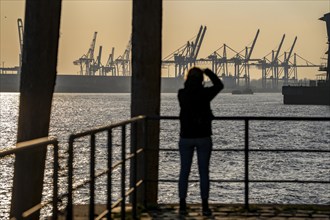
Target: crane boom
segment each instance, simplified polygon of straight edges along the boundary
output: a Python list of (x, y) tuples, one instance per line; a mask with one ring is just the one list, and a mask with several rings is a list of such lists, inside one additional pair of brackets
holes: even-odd
[(203, 41), (207, 27), (205, 25), (202, 31), (200, 39), (195, 46), (196, 46), (196, 50), (194, 52), (194, 59), (195, 61), (197, 57)]
[(99, 49), (99, 53), (97, 59), (97, 66), (100, 67), (101, 61), (102, 50), (102, 46), (100, 46)]
[(114, 49), (116, 48), (112, 47), (112, 51), (110, 55), (109, 56), (108, 60), (106, 64), (106, 66), (110, 66), (113, 65), (114, 59)]
[(23, 34), (24, 36), (23, 22), (21, 18), (20, 17), (17, 21), (18, 26), (19, 40), (20, 51), (22, 55), (23, 49)]
[(198, 33), (194, 43), (193, 42), (193, 47), (191, 52), (191, 56), (192, 58), (195, 57), (195, 53), (196, 49), (197, 46), (203, 29), (203, 26), (201, 26)]
[(297, 36), (296, 36), (292, 45), (289, 52), (288, 56), (286, 58), (285, 63), (288, 63), (294, 48), (295, 44), (297, 40)]
[(87, 58), (92, 59), (94, 59), (94, 52), (96, 41), (97, 36), (97, 32), (94, 32), (94, 36), (90, 47), (87, 53)]
[(255, 37), (250, 50), (248, 55), (246, 59), (246, 61), (249, 61), (250, 58), (254, 49), (256, 43), (260, 30), (258, 29)]
[(277, 51), (276, 50), (276, 54), (273, 61), (275, 61), (279, 58), (278, 57), (280, 51), (285, 38), (285, 34), (284, 34), (281, 41)]

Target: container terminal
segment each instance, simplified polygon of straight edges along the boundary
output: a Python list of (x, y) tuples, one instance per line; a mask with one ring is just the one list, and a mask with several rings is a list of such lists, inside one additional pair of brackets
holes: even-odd
[[(291, 85), (299, 85), (306, 83), (298, 79), (298, 68), (322, 68), (324, 65), (316, 65), (294, 52), (295, 45), (297, 41), (296, 36), (289, 51), (283, 51), (282, 46), (286, 36), (284, 33), (280, 40), (276, 50), (272, 50), (268, 54), (261, 58), (253, 58), (253, 52), (256, 46), (260, 30), (258, 29), (251, 44), (239, 51), (225, 43), (204, 58), (197, 58), (207, 30), (207, 26), (201, 26), (198, 31), (197, 34), (173, 52), (162, 59), (162, 92), (176, 92), (183, 84), (184, 73), (191, 67), (196, 65), (209, 68), (217, 74), (223, 81), (225, 85), (225, 92), (231, 92), (234, 94), (253, 94), (253, 92), (281, 92), (282, 86)], [(105, 63), (102, 63), (102, 46), (100, 45), (97, 52), (95, 49), (97, 40), (98, 32), (94, 32), (90, 46), (85, 54), (73, 61), (73, 65), (78, 67), (78, 75), (66, 75), (58, 74), (56, 83), (55, 92), (107, 93), (108, 92), (130, 92), (131, 82), (131, 41), (130, 39), (123, 53), (115, 58), (115, 48), (113, 47)], [(19, 92), (19, 76), (21, 68), (21, 56), (23, 48), (23, 22), (21, 18), (17, 19), (20, 52), (19, 59), (19, 65), (15, 67), (4, 67), (0, 68), (0, 92)], [(251, 67), (257, 70), (261, 76), (261, 85), (251, 85), (250, 72)]]

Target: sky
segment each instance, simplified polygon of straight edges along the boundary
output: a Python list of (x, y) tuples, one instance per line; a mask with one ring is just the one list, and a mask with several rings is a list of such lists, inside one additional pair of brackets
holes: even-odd
[[(260, 32), (251, 58), (262, 58), (277, 48), (283, 35), (287, 35), (281, 51), (289, 51), (295, 37), (298, 37), (294, 52), (316, 65), (320, 65), (323, 61), (327, 47), (326, 43), (327, 39), (325, 22), (317, 20), (330, 11), (330, 0), (204, 0), (163, 0), (162, 57), (165, 57), (184, 45), (189, 40), (196, 36), (201, 25), (208, 27), (199, 53), (198, 58), (205, 58), (219, 48), (225, 43), (237, 51), (243, 50), (246, 46), (250, 46), (259, 28)], [(131, 34), (132, 0), (62, 0), (62, 7), (58, 64), (57, 70), (59, 74), (77, 74), (80, 66), (73, 65), (73, 61), (78, 59), (88, 51), (95, 31), (98, 32), (95, 50), (95, 58), (97, 55), (99, 46), (103, 45), (102, 63), (105, 64), (112, 48), (115, 47), (115, 58), (124, 53)], [(0, 65), (7, 67), (17, 66), (19, 57), (19, 45), (17, 25), (17, 19), (22, 18), (24, 23), (25, 0), (0, 0)], [(298, 78), (314, 78), (318, 68), (300, 68), (298, 72)], [(261, 70), (251, 69), (251, 78), (261, 78)], [(301, 60), (297, 61), (301, 64), (306, 64)]]

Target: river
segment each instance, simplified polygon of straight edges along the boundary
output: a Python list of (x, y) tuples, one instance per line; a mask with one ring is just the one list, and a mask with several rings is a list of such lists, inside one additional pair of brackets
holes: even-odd
[[(50, 135), (57, 136), (61, 144), (62, 171), (66, 170), (65, 151), (69, 134), (105, 125), (130, 118), (130, 94), (63, 94), (54, 94), (51, 120)], [(250, 149), (330, 149), (330, 122), (291, 122), (273, 121), (265, 122), (255, 121), (250, 123)], [(265, 179), (314, 180), (329, 181), (330, 173), (330, 154), (308, 153), (277, 153), (253, 152), (250, 156), (250, 179)], [(257, 93), (253, 95), (234, 95), (225, 93), (217, 96), (212, 103), (213, 114), (217, 116), (251, 116), (330, 117), (330, 106), (296, 105), (283, 105), (282, 95), (278, 93)], [(251, 183), (250, 196), (251, 203), (301, 203), (330, 204), (330, 186), (325, 184), (261, 183)], [(19, 93), (0, 93), (0, 150), (6, 149), (15, 144), (17, 128)], [(244, 157), (243, 152), (213, 152), (211, 160), (210, 173), (212, 179), (244, 179)], [(244, 123), (239, 121), (213, 121), (213, 140), (215, 149), (232, 148), (244, 148)], [(244, 189), (242, 183), (222, 183), (212, 183), (210, 202), (223, 203), (240, 203), (244, 201), (243, 193)], [(13, 174), (12, 165), (13, 158), (1, 160), (0, 189), (0, 219), (7, 217), (10, 201), (10, 191), (11, 179)], [(159, 179), (177, 179), (179, 160), (177, 152), (160, 152)], [(171, 121), (163, 121), (161, 125), (160, 144), (162, 148), (177, 148), (179, 122)], [(179, 110), (176, 94), (161, 94), (161, 115), (178, 116)], [(177, 203), (177, 183), (159, 183), (159, 203)], [(88, 146), (83, 145), (77, 153), (83, 155), (75, 163), (75, 171), (78, 178), (83, 179), (88, 172), (87, 167)], [(195, 203), (200, 202), (198, 183), (193, 182), (189, 184), (188, 202)], [(105, 165), (106, 148), (101, 144), (97, 149), (97, 169), (101, 170)], [(104, 203), (105, 198), (103, 178), (97, 184), (97, 203)], [(75, 203), (87, 203), (87, 187), (76, 193)], [(48, 199), (50, 195), (46, 191), (52, 185), (49, 177), (51, 171), (46, 170), (44, 199)], [(195, 160), (190, 179), (199, 179)], [(63, 171), (60, 175), (60, 183), (67, 183)], [(61, 188), (60, 192), (65, 192), (65, 188)], [(114, 190), (114, 197), (119, 193)]]

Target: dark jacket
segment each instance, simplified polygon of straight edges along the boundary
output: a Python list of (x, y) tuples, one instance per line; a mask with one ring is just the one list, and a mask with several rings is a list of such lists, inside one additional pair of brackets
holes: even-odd
[(190, 86), (186, 84), (184, 89), (180, 89), (178, 93), (178, 98), (181, 110), (180, 111), (180, 138), (199, 138), (208, 137), (212, 135), (211, 122), (214, 116), (213, 116), (210, 105), (211, 100), (222, 90), (224, 86), (219, 78), (210, 70), (206, 69), (205, 73), (210, 79), (214, 86), (209, 87), (205, 87), (201, 84), (197, 86)]

